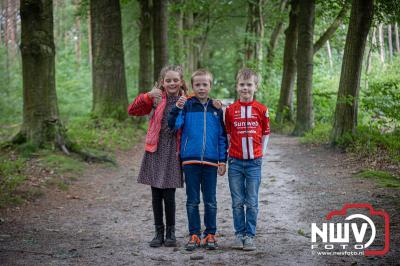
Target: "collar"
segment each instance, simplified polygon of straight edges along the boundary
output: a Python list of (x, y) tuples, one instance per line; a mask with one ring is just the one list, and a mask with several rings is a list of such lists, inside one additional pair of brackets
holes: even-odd
[(239, 98), (238, 103), (242, 106), (251, 106), (254, 102), (255, 101), (253, 97), (253, 100), (250, 102), (244, 102), (240, 101), (240, 100)]

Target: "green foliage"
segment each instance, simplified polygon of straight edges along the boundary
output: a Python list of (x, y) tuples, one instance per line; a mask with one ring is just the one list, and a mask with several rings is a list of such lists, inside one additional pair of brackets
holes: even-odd
[(294, 125), (295, 127), (294, 123), (276, 123), (275, 119), (273, 118), (271, 118), (270, 121), (270, 127), (272, 132), (282, 134), (290, 134), (292, 131), (293, 133)]
[(22, 202), (22, 198), (15, 194), (16, 189), (24, 182), (26, 178), (23, 174), (23, 170), (25, 163), (25, 159), (19, 159), (11, 160), (5, 156), (1, 156), (0, 159), (0, 208), (10, 204), (18, 204)]
[(362, 178), (370, 178), (374, 180), (381, 186), (385, 187), (392, 188), (400, 189), (400, 177), (384, 171), (379, 171), (367, 169), (355, 175), (355, 177)]
[(392, 132), (383, 134), (378, 128), (369, 127), (365, 126), (359, 126), (357, 131), (354, 135), (348, 134), (339, 140), (339, 146), (346, 147), (350, 151), (364, 157), (373, 156), (375, 157), (378, 156), (385, 158), (393, 163), (400, 164), (400, 130), (396, 130)]
[(42, 151), (40, 155), (41, 157), (39, 161), (42, 163), (45, 168), (54, 170), (56, 173), (64, 174), (68, 173), (68, 175), (77, 175), (82, 173), (85, 167), (84, 163), (78, 159), (59, 153), (52, 151), (46, 150)]
[(317, 124), (312, 130), (308, 132), (302, 137), (301, 136), (300, 142), (304, 144), (325, 144), (329, 143), (331, 130), (332, 130), (332, 126), (329, 124)]
[(390, 129), (399, 127), (400, 123), (400, 78), (398, 74), (399, 67), (390, 69), (386, 74), (372, 80), (367, 90), (363, 91), (363, 96), (361, 99), (361, 103), (360, 107), (366, 117), (369, 118), (369, 123), (382, 129)]
[(69, 138), (83, 147), (111, 152), (117, 149), (127, 150), (133, 147), (140, 135), (143, 135), (144, 124), (137, 125), (129, 120), (124, 121), (122, 122), (111, 119), (92, 119), (85, 117), (78, 118), (74, 118), (67, 123)]

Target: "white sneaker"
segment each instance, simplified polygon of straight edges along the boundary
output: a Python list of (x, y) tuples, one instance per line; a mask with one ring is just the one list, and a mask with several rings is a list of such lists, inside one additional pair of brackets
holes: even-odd
[(235, 236), (235, 239), (232, 245), (232, 248), (235, 249), (243, 249), (243, 236), (239, 234)]
[(248, 251), (252, 251), (256, 250), (256, 248), (253, 237), (246, 236), (245, 238), (244, 236), (243, 249), (243, 250)]

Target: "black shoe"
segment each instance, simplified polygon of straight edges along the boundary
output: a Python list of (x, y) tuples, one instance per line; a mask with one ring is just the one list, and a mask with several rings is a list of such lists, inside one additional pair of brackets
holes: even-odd
[(166, 229), (166, 236), (164, 245), (167, 247), (174, 247), (178, 246), (176, 244), (175, 230), (175, 226), (167, 226)]
[(154, 237), (149, 244), (151, 248), (152, 247), (161, 247), (164, 242), (164, 225), (156, 225), (155, 228), (155, 235)]

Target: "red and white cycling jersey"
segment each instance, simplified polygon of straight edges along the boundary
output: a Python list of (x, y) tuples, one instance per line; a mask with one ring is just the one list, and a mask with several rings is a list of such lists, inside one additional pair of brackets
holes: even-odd
[(225, 121), (227, 133), (230, 137), (229, 156), (238, 159), (255, 159), (263, 156), (263, 138), (270, 134), (268, 108), (255, 100), (251, 102), (241, 102), (239, 100), (227, 107), (225, 115)]

